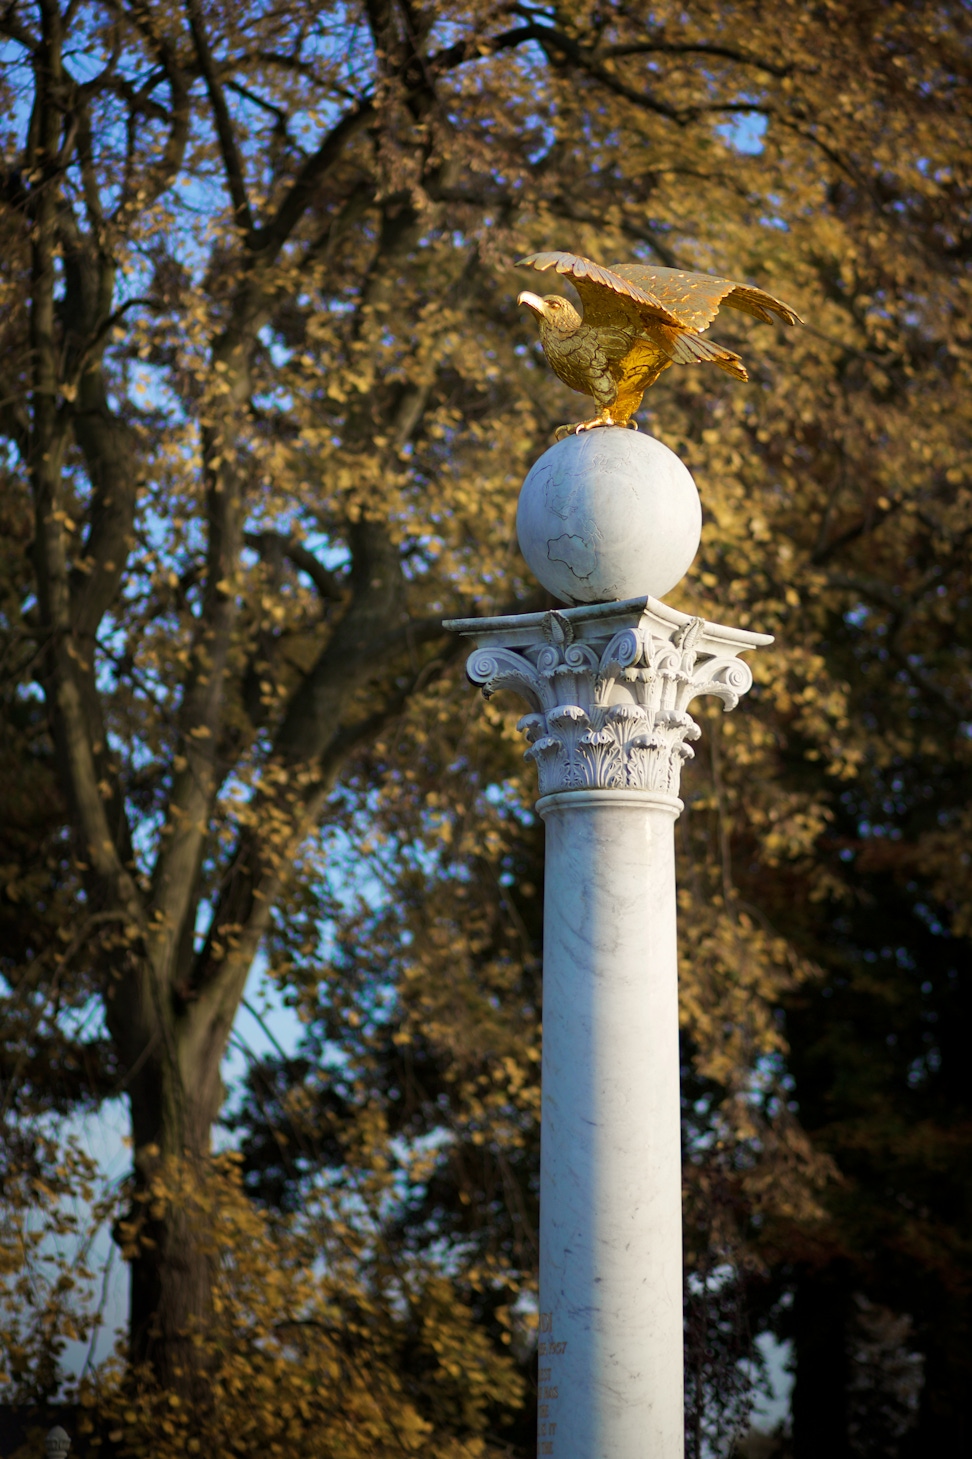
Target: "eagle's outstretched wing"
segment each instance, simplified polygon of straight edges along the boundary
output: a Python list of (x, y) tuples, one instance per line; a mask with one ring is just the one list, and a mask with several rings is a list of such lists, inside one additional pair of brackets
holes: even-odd
[(787, 305), (764, 291), (754, 287), (718, 277), (668, 268), (634, 264), (611, 265), (609, 272), (652, 296), (678, 317), (679, 322), (695, 330), (703, 330), (712, 322), (722, 304), (747, 313), (763, 322), (772, 323), (775, 317), (790, 325), (802, 322), (797, 314)]
[(701, 332), (712, 322), (722, 303), (770, 324), (775, 317), (791, 325), (802, 321), (793, 309), (767, 292), (746, 284), (710, 275), (639, 264), (617, 264), (607, 268), (580, 256), (562, 252), (542, 252), (519, 260), (519, 265), (529, 265), (541, 271), (552, 269), (569, 278), (582, 299), (586, 318), (594, 325), (619, 322), (619, 316), (667, 325)]
[(518, 266), (530, 266), (540, 271), (554, 269), (557, 273), (568, 277), (580, 296), (584, 309), (584, 321), (594, 327), (626, 323), (629, 327), (638, 328), (648, 321), (674, 327), (681, 323), (676, 315), (635, 281), (626, 280), (617, 273), (583, 257), (563, 252), (540, 252), (516, 261)]

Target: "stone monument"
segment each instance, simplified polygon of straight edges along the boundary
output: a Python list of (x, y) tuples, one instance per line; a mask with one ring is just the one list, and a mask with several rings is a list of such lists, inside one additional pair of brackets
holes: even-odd
[(618, 427), (603, 427), (569, 436), (544, 453), (527, 476), (518, 505), (518, 535), (525, 559), (543, 585), (567, 607), (546, 612), (446, 622), (475, 645), (466, 670), (485, 695), (511, 689), (529, 705), (520, 723), (539, 777), (538, 811), (546, 825), (543, 982), (538, 1455), (544, 1459), (684, 1459), (680, 1121), (674, 821), (683, 807), (678, 795), (681, 769), (701, 731), (687, 710), (695, 697), (714, 694), (729, 711), (752, 684), (751, 670), (737, 655), (773, 641), (769, 636), (705, 622), (658, 601), (684, 576), (699, 546), (702, 516), (695, 483), (681, 461), (659, 441)]

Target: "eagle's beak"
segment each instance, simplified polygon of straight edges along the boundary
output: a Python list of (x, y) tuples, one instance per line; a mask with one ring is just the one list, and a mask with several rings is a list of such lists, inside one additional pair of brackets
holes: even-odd
[(524, 305), (532, 310), (536, 315), (541, 316), (544, 314), (544, 300), (530, 291), (523, 291), (517, 297), (517, 305), (520, 306)]

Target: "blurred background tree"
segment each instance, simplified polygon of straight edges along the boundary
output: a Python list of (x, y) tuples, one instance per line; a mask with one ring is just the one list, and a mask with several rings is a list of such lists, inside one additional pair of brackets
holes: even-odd
[[(132, 1177), (104, 1210), (132, 1275), (125, 1359), (81, 1379), (88, 1430), (129, 1452), (194, 1452), (230, 1441), (246, 1454), (530, 1453), (542, 849), (510, 704), (476, 706), (441, 617), (542, 606), (513, 545), (514, 498), (526, 467), (573, 408), (515, 308), (517, 255), (546, 246), (748, 277), (796, 306), (803, 331), (719, 323), (719, 337), (750, 363), (750, 385), (673, 369), (649, 395), (641, 421), (682, 455), (700, 482), (706, 518), (702, 552), (673, 602), (777, 634), (743, 713), (724, 721), (708, 713), (679, 824), (691, 1453), (727, 1452), (747, 1421), (746, 1345), (763, 1330), (793, 1343), (793, 1453), (913, 1455), (968, 1447), (970, 1418), (968, 1005), (969, 849), (970, 19), (962, 4), (417, 5), (405, 0), (287, 6), (23, 0), (0, 15), (4, 115), (0, 275), (2, 924), (7, 1315), (3, 1367), (12, 1399), (56, 1392), (64, 1341), (87, 1332), (84, 1268), (71, 1272), (64, 1201), (96, 1199), (90, 1171), (52, 1138), (54, 1118), (123, 1095), (131, 1114)], [(257, 956), (307, 1031), (302, 1047), (256, 1065), (226, 1112), (221, 1062)], [(221, 1110), (239, 1156), (211, 1154)]]

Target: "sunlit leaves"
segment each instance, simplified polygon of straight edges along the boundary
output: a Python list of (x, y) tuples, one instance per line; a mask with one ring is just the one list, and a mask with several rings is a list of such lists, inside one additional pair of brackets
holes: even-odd
[[(701, 488), (706, 521), (700, 558), (672, 600), (691, 611), (777, 635), (754, 659), (755, 689), (736, 716), (704, 718), (679, 833), (685, 1071), (705, 1110), (687, 1124), (700, 1202), (718, 1174), (734, 1191), (726, 1244), (814, 1217), (830, 1167), (799, 1131), (786, 1080), (794, 1010), (827, 980), (831, 925), (858, 906), (867, 858), (925, 878), (960, 933), (967, 929), (968, 595), (970, 384), (967, 37), (962, 7), (718, 3), (561, 7), (266, 5), (202, 5), (204, 45), (177, 7), (73, 5), (61, 41), (31, 5), (5, 14), (0, 406), (11, 556), (0, 564), (11, 753), (44, 824), (3, 855), (3, 881), (13, 929), (11, 1029), (46, 1029), (112, 990), (119, 1079), (135, 1101), (151, 1086), (153, 1137), (173, 1159), (190, 1143), (203, 1159), (218, 1098), (215, 1070), (250, 963), (265, 934), (273, 974), (306, 1021), (321, 1071), (283, 1070), (271, 1098), (273, 1141), (305, 1140), (290, 1195), (314, 1172), (371, 1201), (395, 1250), (424, 1273), (420, 1236), (450, 1254), (425, 1287), (428, 1350), (501, 1353), (524, 1335), (516, 1299), (532, 1283), (537, 1097), (540, 852), (512, 703), (475, 703), (438, 621), (451, 614), (538, 604), (512, 539), (518, 482), (576, 403), (542, 364), (531, 328), (515, 311), (517, 255), (561, 245), (608, 262), (639, 257), (751, 279), (794, 304), (807, 326), (791, 330), (720, 317), (712, 332), (748, 362), (746, 387), (690, 369), (669, 371), (647, 397), (641, 423), (683, 455)], [(401, 1398), (398, 1348), (369, 1360), (394, 1398), (405, 1444), (480, 1443), (488, 1405), (473, 1377), (436, 1420), (429, 1389)], [(272, 1269), (268, 1231), (225, 1197), (242, 1286)], [(113, 868), (93, 869), (90, 807), (108, 806)], [(42, 585), (33, 531), (64, 567), (70, 608)], [(84, 709), (73, 729), (93, 758), (87, 780), (64, 750), (71, 690)], [(397, 1341), (398, 1308), (386, 1298), (374, 1353)], [(489, 1403), (515, 1403), (517, 1388), (501, 1363)], [(258, 1424), (242, 1445), (263, 1453), (284, 1440)], [(84, 1098), (104, 1085), (100, 1065), (68, 1085)], [(256, 1370), (252, 1350), (225, 1381), (238, 1393)], [(35, 104), (54, 138), (45, 152), (28, 122)], [(154, 1396), (119, 1431), (157, 1418)], [(168, 1410), (165, 1442), (191, 1441)]]

